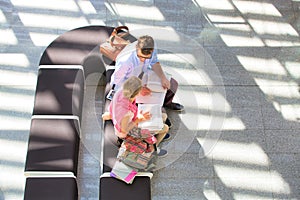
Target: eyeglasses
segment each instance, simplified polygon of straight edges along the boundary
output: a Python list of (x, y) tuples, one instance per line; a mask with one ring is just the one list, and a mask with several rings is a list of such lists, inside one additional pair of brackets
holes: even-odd
[(147, 59), (151, 59), (152, 57), (152, 51), (150, 55), (146, 56), (141, 55), (141, 54), (138, 50), (137, 52), (137, 57)]

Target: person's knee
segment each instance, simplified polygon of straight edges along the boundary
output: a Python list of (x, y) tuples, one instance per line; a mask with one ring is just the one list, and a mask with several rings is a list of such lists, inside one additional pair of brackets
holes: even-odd
[(166, 133), (169, 131), (169, 126), (165, 124), (164, 125), (162, 130), (164, 130), (161, 132)]
[(170, 81), (170, 90), (174, 93), (176, 93), (178, 87), (178, 83), (175, 79), (171, 78)]
[(162, 118), (164, 123), (165, 122), (167, 118), (168, 117), (166, 113), (162, 113)]

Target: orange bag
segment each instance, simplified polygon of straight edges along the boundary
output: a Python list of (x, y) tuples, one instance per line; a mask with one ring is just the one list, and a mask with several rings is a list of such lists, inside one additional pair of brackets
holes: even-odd
[(129, 35), (129, 30), (127, 26), (121, 26), (114, 28), (114, 29), (109, 38), (106, 42), (100, 45), (100, 53), (101, 53), (106, 57), (113, 61), (115, 61), (118, 54), (124, 49), (126, 45), (130, 43), (130, 41), (125, 40), (124, 37), (128, 35)]

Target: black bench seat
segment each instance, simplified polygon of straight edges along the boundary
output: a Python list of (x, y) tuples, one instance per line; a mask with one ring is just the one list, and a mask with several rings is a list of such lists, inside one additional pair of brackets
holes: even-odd
[(139, 172), (135, 178), (132, 184), (127, 184), (120, 180), (110, 177), (109, 173), (105, 173), (101, 176), (100, 181), (100, 200), (117, 200), (121, 199), (132, 200), (151, 200), (151, 183), (152, 173), (143, 173)]
[(78, 116), (81, 120), (82, 109), (84, 90), (85, 85), (84, 84), (85, 79), (83, 69), (81, 65), (43, 65), (39, 67), (35, 98), (33, 113), (33, 115), (71, 115)]
[(78, 119), (68, 116), (52, 116), (54, 118), (50, 118), (51, 116), (33, 116), (31, 122), (30, 134), (28, 144), (27, 156), (25, 166), (25, 176), (29, 177), (34, 176), (43, 176), (47, 175), (58, 176), (65, 176), (76, 177), (77, 173), (78, 163), (79, 143), (80, 135), (80, 127)]
[(67, 177), (28, 177), (26, 180), (26, 189), (24, 195), (24, 200), (74, 200), (78, 199), (78, 188), (77, 183), (75, 178)]

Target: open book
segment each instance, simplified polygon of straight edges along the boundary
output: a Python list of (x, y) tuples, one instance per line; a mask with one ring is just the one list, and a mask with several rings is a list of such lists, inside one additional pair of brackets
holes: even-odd
[(139, 104), (138, 107), (138, 112), (139, 114), (142, 110), (143, 113), (148, 112), (152, 115), (150, 119), (151, 120), (144, 121), (139, 123), (138, 126), (139, 128), (146, 129), (153, 131), (161, 130), (163, 127), (164, 126), (162, 116), (161, 105), (157, 104)]

